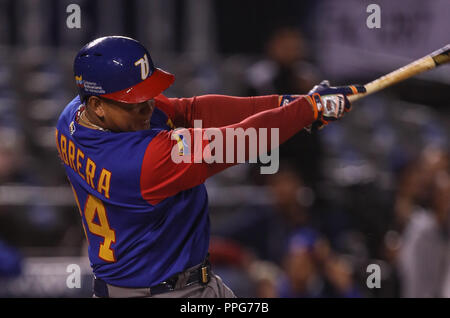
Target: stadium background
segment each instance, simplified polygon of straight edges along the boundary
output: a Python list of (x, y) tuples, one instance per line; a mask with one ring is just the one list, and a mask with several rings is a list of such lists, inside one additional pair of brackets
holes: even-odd
[[(0, 0), (0, 287), (0, 297), (90, 297), (92, 275), (86, 255), (87, 249), (79, 215), (54, 146), (54, 126), (60, 112), (76, 93), (71, 63), (78, 49), (96, 37), (115, 34), (134, 37), (147, 46), (156, 65), (176, 75), (176, 82), (166, 93), (170, 98), (208, 94), (224, 94), (242, 96), (306, 92), (322, 79), (328, 79), (335, 85), (367, 82), (449, 43), (450, 6), (447, 0), (435, 0), (426, 6), (419, 0), (375, 1), (381, 8), (381, 29), (369, 29), (366, 25), (368, 1), (288, 1), (128, 0)], [(207, 181), (212, 226), (211, 255), (216, 271), (240, 297), (450, 297), (450, 252), (448, 232), (450, 228), (449, 129), (450, 72), (448, 65), (419, 76), (360, 101), (345, 119), (311, 135), (302, 132), (280, 148), (280, 172), (274, 175), (263, 176), (256, 165), (239, 165)], [(82, 276), (81, 288), (70, 289), (66, 287), (67, 264), (79, 264)], [(66, 8), (71, 2), (81, 6), (81, 29), (68, 29)], [(369, 289), (366, 284), (368, 264), (379, 264), (381, 271), (381, 288)]]

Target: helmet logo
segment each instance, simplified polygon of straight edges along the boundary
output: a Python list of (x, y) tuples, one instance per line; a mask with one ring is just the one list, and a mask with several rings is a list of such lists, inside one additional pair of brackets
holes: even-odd
[(146, 54), (144, 54), (144, 57), (138, 60), (133, 64), (136, 66), (140, 65), (141, 71), (141, 79), (144, 80), (146, 79), (149, 74), (149, 65), (148, 58)]
[(75, 75), (75, 78), (77, 86), (82, 87), (84, 86), (82, 78), (82, 75), (78, 76)]

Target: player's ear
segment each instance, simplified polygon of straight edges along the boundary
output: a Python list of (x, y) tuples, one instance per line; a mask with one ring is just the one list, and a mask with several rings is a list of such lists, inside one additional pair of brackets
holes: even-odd
[(88, 102), (89, 107), (98, 117), (103, 118), (105, 113), (103, 107), (103, 102), (99, 97), (95, 96), (90, 96)]

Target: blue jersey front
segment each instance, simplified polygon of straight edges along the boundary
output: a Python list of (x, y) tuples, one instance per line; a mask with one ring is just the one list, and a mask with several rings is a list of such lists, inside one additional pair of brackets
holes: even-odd
[[(143, 131), (118, 133), (91, 129), (78, 124), (76, 119), (82, 105), (78, 96), (66, 106), (57, 123), (56, 142), (59, 154), (74, 192), (76, 202), (79, 208), (89, 245), (89, 257), (95, 276), (112, 285), (127, 287), (150, 287), (177, 273), (202, 262), (208, 251), (210, 229), (207, 202), (207, 194), (203, 181), (199, 179), (198, 184), (187, 189), (178, 186), (177, 177), (194, 172), (190, 167), (183, 170), (174, 165), (169, 158), (163, 160), (161, 156), (167, 156), (170, 145), (164, 146), (166, 136), (171, 129), (170, 120), (162, 110), (155, 108), (151, 118), (151, 128)], [(154, 171), (155, 176), (167, 176), (162, 179), (148, 175), (147, 171)]]

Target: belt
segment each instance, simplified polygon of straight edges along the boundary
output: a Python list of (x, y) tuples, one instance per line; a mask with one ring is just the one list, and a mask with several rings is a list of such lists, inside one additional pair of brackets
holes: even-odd
[[(178, 273), (174, 275), (162, 282), (156, 285), (150, 287), (138, 288), (141, 289), (148, 289), (149, 294), (150, 296), (165, 293), (179, 289), (198, 283), (205, 285), (209, 282), (211, 273), (211, 266), (208, 260), (205, 260), (203, 263), (191, 270), (188, 270), (184, 272)], [(111, 286), (104, 281), (96, 277), (94, 279), (94, 292), (95, 296), (102, 298), (109, 298), (108, 285)], [(181, 275), (188, 273), (188, 277), (185, 284), (176, 288), (176, 285)], [(133, 288), (121, 288), (122, 290), (131, 289), (135, 289)]]

